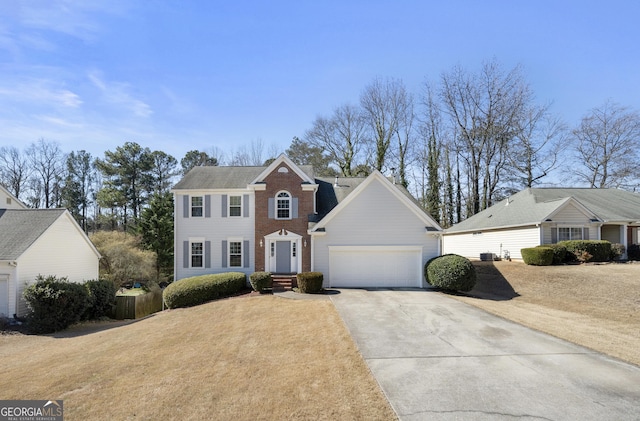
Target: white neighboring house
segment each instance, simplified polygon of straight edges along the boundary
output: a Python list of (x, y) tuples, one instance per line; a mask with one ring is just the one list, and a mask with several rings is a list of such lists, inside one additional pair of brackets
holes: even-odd
[(65, 209), (29, 209), (0, 185), (0, 317), (25, 316), (28, 310), (22, 296), (24, 289), (34, 282), (38, 275), (49, 276), (66, 277), (72, 282), (82, 282), (98, 278), (100, 254), (69, 212)]
[(443, 231), (443, 252), (458, 254), (469, 258), (478, 259), (486, 253), (502, 257), (507, 253), (513, 258), (522, 259), (520, 249), (545, 244), (551, 244), (566, 240), (605, 240), (627, 246), (638, 243), (638, 227), (640, 227), (640, 194), (614, 189), (562, 188), (528, 188)]

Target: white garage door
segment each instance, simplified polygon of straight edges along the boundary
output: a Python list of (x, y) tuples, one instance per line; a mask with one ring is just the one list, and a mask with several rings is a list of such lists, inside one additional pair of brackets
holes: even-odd
[(422, 287), (422, 247), (418, 246), (329, 246), (329, 266), (330, 286), (335, 287)]

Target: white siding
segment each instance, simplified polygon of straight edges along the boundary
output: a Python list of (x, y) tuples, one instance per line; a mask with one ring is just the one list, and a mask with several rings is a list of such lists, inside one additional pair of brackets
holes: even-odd
[(24, 209), (26, 208), (22, 203), (18, 201), (1, 186), (0, 187), (0, 209)]
[(405, 203), (399, 200), (378, 180), (373, 180), (366, 188), (328, 222), (325, 227), (326, 235), (317, 235), (313, 237), (313, 270), (321, 272), (325, 275), (325, 286), (330, 286), (329, 253), (329, 246), (418, 246), (422, 248), (422, 264), (432, 257), (438, 255), (439, 249), (439, 240), (437, 236), (431, 233), (427, 234), (424, 221), (409, 209)]
[[(183, 194), (175, 195), (175, 224), (174, 228), (175, 244), (175, 280), (199, 275), (232, 271), (243, 272), (248, 275), (252, 273), (255, 266), (254, 246), (255, 232), (255, 197), (252, 192), (244, 191), (217, 193), (192, 191), (191, 196), (200, 196), (211, 195), (211, 204), (210, 217), (184, 217), (184, 211)], [(184, 260), (183, 241), (189, 241), (189, 238), (201, 238), (212, 243), (210, 256), (211, 268), (184, 268)], [(245, 253), (249, 253), (249, 268), (235, 268), (223, 267), (222, 256), (222, 242), (229, 238), (240, 238), (244, 241), (249, 241), (248, 250), (243, 250), (243, 261)], [(222, 195), (234, 195), (249, 195), (249, 217), (222, 217)]]
[(511, 258), (520, 259), (522, 258), (520, 251), (523, 248), (536, 246), (540, 244), (540, 229), (534, 226), (530, 227), (485, 231), (478, 231), (477, 233), (445, 234), (443, 237), (443, 254), (447, 254), (451, 253), (461, 255), (468, 258), (479, 259), (481, 253), (493, 253), (499, 256), (503, 257), (505, 251), (509, 251)]
[[(8, 283), (6, 286), (7, 287), (6, 294), (7, 294), (5, 303), (0, 302), (0, 308), (6, 308), (7, 310), (6, 317), (12, 317), (16, 312), (16, 290), (17, 286), (16, 277), (16, 268), (12, 266), (7, 262), (0, 262), (0, 279), (6, 278)], [(2, 313), (1, 309), (0, 313)]]
[(27, 310), (22, 294), (26, 286), (31, 285), (38, 275), (49, 276), (66, 277), (72, 282), (82, 282), (99, 278), (99, 259), (89, 242), (67, 212), (60, 216), (17, 261), (17, 273), (18, 315), (23, 316)]

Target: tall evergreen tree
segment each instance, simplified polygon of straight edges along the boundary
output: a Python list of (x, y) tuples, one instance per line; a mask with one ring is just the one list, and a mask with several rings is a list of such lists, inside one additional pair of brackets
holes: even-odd
[(440, 154), (435, 136), (430, 136), (428, 143), (428, 157), (427, 161), (428, 171), (428, 183), (426, 207), (427, 212), (439, 223), (442, 221), (441, 216), (441, 198), (440, 193), (442, 184), (440, 180), (439, 168)]
[(66, 168), (67, 172), (62, 192), (62, 196), (63, 206), (67, 208), (77, 221), (86, 233), (88, 229), (87, 216), (87, 211), (89, 207), (93, 190), (93, 183), (95, 176), (95, 169), (93, 159), (90, 153), (82, 150), (69, 154), (66, 161)]
[(162, 273), (167, 274), (171, 273), (173, 265), (174, 248), (173, 225), (174, 220), (173, 215), (174, 207), (172, 194), (168, 192), (162, 192), (164, 193), (154, 194), (149, 203), (149, 206), (142, 211), (140, 222), (137, 228), (145, 248), (156, 253), (156, 268), (159, 280)]

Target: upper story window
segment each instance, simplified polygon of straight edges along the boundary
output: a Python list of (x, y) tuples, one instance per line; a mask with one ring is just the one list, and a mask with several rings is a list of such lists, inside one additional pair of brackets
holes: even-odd
[(291, 195), (287, 192), (279, 192), (276, 197), (276, 219), (291, 219)]
[(232, 217), (238, 217), (242, 216), (242, 196), (230, 196), (229, 199), (229, 216)]
[(583, 227), (558, 227), (558, 241), (577, 240), (583, 240)]
[(204, 206), (203, 197), (199, 196), (193, 196), (195, 197), (191, 197), (191, 216), (194, 217), (202, 217), (203, 215)]

